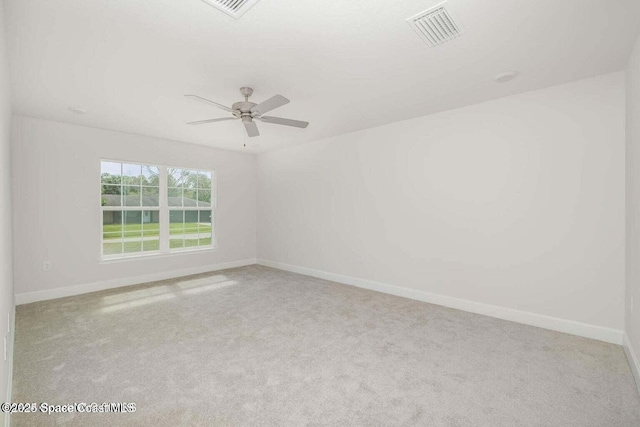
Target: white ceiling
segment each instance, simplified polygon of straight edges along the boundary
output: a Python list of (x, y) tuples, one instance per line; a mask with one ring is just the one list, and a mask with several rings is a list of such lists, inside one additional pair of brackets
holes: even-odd
[[(257, 152), (352, 131), (623, 69), (640, 24), (640, 0), (449, 0), (447, 4), (465, 31), (461, 37), (434, 49), (425, 44), (404, 20), (442, 1), (433, 0), (262, 0), (238, 21), (198, 0), (6, 0), (15, 113), (29, 116), (166, 138), (211, 146)], [(184, 99), (183, 94), (196, 94), (227, 105), (242, 100), (238, 90), (242, 86), (254, 87), (254, 103), (280, 93), (293, 102), (268, 114), (312, 122), (306, 130), (260, 123), (261, 137), (245, 139), (243, 125), (236, 121), (189, 127), (184, 122), (225, 116), (226, 112)], [(496, 73), (517, 69), (521, 74), (515, 81), (499, 85), (492, 80)], [(68, 107), (86, 108), (87, 115), (74, 115)]]

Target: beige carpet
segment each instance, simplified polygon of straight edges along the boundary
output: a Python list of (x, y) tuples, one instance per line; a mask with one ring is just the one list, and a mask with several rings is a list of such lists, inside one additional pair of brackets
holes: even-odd
[(304, 425), (361, 426), (640, 426), (640, 400), (622, 347), (454, 310), (258, 266), (254, 266), (20, 306), (17, 310), (13, 401), (56, 404), (80, 402), (135, 402), (137, 411), (132, 414), (13, 414), (12, 425), (167, 425), (300, 426)]

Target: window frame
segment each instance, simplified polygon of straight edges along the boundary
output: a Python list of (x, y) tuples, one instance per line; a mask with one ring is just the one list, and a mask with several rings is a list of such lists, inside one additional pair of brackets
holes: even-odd
[[(198, 252), (215, 251), (218, 247), (216, 222), (217, 214), (217, 175), (214, 169), (191, 167), (172, 166), (132, 160), (120, 160), (109, 158), (100, 158), (98, 162), (99, 173), (98, 178), (99, 216), (100, 220), (99, 235), (99, 261), (108, 262), (155, 257), (161, 257)], [(103, 162), (148, 166), (158, 168), (159, 174), (159, 206), (102, 206), (102, 166)], [(159, 249), (154, 251), (144, 251), (111, 255), (104, 255), (104, 249), (103, 212), (108, 211), (155, 211), (159, 211)], [(211, 197), (210, 206), (205, 208), (199, 207), (183, 207), (169, 206), (168, 199), (168, 169), (179, 169), (211, 173)], [(206, 245), (170, 249), (170, 210), (211, 210), (211, 245)]]

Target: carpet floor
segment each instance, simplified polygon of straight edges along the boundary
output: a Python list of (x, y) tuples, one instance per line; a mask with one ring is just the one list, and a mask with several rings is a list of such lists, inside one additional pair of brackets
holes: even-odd
[(640, 399), (622, 347), (610, 344), (392, 296), (260, 266), (252, 266), (17, 306), (13, 391), (13, 401), (55, 404), (119, 402), (136, 404), (134, 413), (97, 413), (12, 414), (12, 426), (54, 425), (245, 426), (554, 426), (640, 426)]

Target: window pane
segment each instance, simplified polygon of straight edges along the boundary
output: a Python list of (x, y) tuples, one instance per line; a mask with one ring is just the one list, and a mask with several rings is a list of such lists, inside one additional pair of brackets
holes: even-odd
[(180, 237), (176, 238), (172, 237), (170, 240), (170, 247), (171, 249), (182, 248), (184, 247), (184, 240)]
[(142, 237), (142, 211), (124, 211), (124, 231), (123, 233), (125, 240), (132, 239), (134, 238), (138, 240)]
[[(187, 224), (188, 223), (193, 224), (197, 229), (198, 217), (198, 211), (192, 210), (187, 210), (189, 211), (185, 211), (184, 215), (185, 217), (185, 221), (183, 221)], [(184, 226), (187, 227), (187, 225)]]
[(201, 227), (204, 225), (208, 226), (210, 230), (212, 211), (210, 210), (200, 210), (199, 213), (199, 222)]
[(118, 185), (101, 185), (101, 206), (122, 206), (121, 191), (122, 187)]
[(198, 174), (198, 188), (210, 190), (211, 188), (211, 172), (200, 171)]
[(142, 248), (142, 220), (143, 216), (142, 211), (124, 211), (124, 233), (123, 231), (124, 239), (124, 248), (123, 253), (130, 253), (141, 252)]
[(197, 190), (195, 189), (188, 189), (185, 187), (183, 194), (183, 205), (186, 207), (196, 207), (197, 205)]
[(170, 235), (178, 235), (182, 236), (184, 229), (184, 211), (178, 211), (172, 210), (169, 215), (170, 229)]
[(121, 254), (123, 249), (122, 246), (123, 246), (121, 241), (120, 241), (116, 243), (111, 242), (107, 242), (103, 243), (103, 255), (107, 256), (112, 255)]
[(184, 211), (182, 210), (171, 210), (170, 213), (170, 223), (183, 223), (184, 221)]
[(142, 169), (142, 165), (128, 164), (123, 164), (122, 166), (123, 184), (128, 185), (140, 185), (141, 181)]
[(184, 248), (184, 211), (179, 210), (177, 211), (170, 211), (170, 248), (173, 249)]
[(212, 191), (199, 189), (198, 192), (198, 206), (201, 207), (210, 207), (211, 205), (211, 192)]
[(123, 197), (125, 206), (141, 206), (140, 187), (138, 186), (124, 186), (124, 192)]
[[(199, 246), (199, 242), (198, 238), (192, 239), (188, 237), (190, 236), (185, 236), (187, 237), (184, 241), (184, 246), (187, 247), (195, 247)], [(195, 236), (197, 237), (197, 233)]]
[(103, 230), (103, 255), (106, 256), (121, 254), (123, 250), (122, 237), (122, 211), (103, 211)]
[[(197, 246), (198, 232), (198, 211), (185, 211), (184, 232), (184, 239), (196, 239), (196, 245), (190, 244), (189, 246)], [(185, 244), (187, 247), (187, 242), (185, 240)]]
[(143, 246), (142, 250), (146, 252), (149, 251), (159, 251), (159, 220), (160, 214), (158, 210), (144, 210), (142, 216), (142, 220)]
[(139, 211), (124, 211), (124, 224), (127, 225), (135, 225), (139, 231), (141, 229), (142, 219), (142, 211), (137, 210)]
[(198, 178), (197, 175), (197, 171), (189, 170), (183, 170), (183, 184), (185, 189), (196, 189), (197, 187)]
[(122, 211), (103, 211), (103, 239), (110, 239), (110, 240), (122, 238)]
[(154, 166), (142, 165), (142, 185), (151, 186), (159, 186), (159, 168)]
[(182, 189), (178, 188), (169, 188), (168, 191), (168, 205), (171, 206), (182, 206)]
[(159, 249), (159, 239), (152, 239), (150, 240), (144, 240), (143, 243), (143, 251), (147, 252), (150, 251), (158, 251)]
[(142, 241), (140, 240), (125, 240), (124, 245), (123, 243), (124, 249), (123, 253), (132, 253), (141, 252), (142, 248)]
[(181, 188), (183, 184), (182, 179), (182, 169), (172, 168), (168, 168), (168, 187), (174, 187)]
[(159, 206), (159, 187), (142, 187), (142, 206)]
[(143, 237), (147, 238), (150, 237), (155, 237), (159, 236), (159, 220), (160, 214), (158, 210), (144, 210), (143, 213), (143, 222), (142, 227)]
[(208, 246), (212, 245), (212, 227), (211, 222), (212, 210), (199, 210), (199, 246)]
[(101, 164), (101, 182), (107, 184), (121, 184), (121, 163), (107, 162), (103, 161)]

